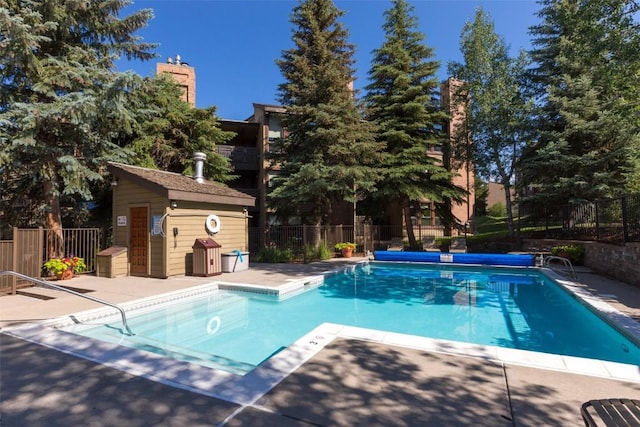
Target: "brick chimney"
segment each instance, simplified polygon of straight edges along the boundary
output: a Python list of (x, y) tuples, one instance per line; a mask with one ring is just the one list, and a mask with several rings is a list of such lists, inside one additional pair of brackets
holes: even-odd
[(156, 66), (156, 74), (168, 73), (173, 79), (182, 89), (182, 94), (181, 99), (189, 104), (193, 107), (195, 107), (195, 94), (196, 82), (195, 69), (185, 62), (181, 60), (180, 56), (176, 55), (175, 62), (172, 58), (168, 58), (166, 63), (158, 63)]

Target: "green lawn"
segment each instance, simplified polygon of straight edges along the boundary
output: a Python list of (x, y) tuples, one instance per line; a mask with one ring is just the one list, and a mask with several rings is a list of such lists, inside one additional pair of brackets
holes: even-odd
[(484, 217), (478, 217), (475, 219), (476, 223), (476, 234), (508, 234), (508, 229), (506, 217), (494, 217), (486, 216)]
[[(484, 217), (478, 217), (475, 219), (476, 223), (476, 230), (475, 237), (482, 236), (488, 237), (493, 236), (508, 235), (508, 229), (506, 217), (496, 217), (486, 216)], [(550, 229), (555, 228), (561, 228), (561, 225), (541, 226), (527, 226), (524, 220), (523, 227), (519, 231), (523, 233), (539, 230), (543, 230), (546, 228)], [(519, 222), (518, 218), (514, 218), (514, 226), (517, 230)]]

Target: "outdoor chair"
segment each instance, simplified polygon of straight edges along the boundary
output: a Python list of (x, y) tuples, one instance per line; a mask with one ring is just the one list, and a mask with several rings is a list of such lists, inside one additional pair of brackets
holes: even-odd
[(423, 251), (428, 252), (440, 252), (440, 248), (436, 246), (436, 238), (433, 236), (423, 237), (422, 243)]
[(450, 245), (449, 252), (454, 253), (466, 253), (467, 251), (466, 238), (462, 237), (452, 237), (451, 240)]
[(387, 248), (388, 251), (403, 251), (404, 249), (404, 243), (402, 238), (399, 238), (395, 237), (393, 238), (392, 238)]
[[(591, 400), (583, 404), (581, 408), (581, 414), (586, 427), (609, 426), (640, 426), (640, 401), (636, 400), (620, 398), (621, 399), (611, 399)], [(599, 423), (595, 422), (597, 418)]]

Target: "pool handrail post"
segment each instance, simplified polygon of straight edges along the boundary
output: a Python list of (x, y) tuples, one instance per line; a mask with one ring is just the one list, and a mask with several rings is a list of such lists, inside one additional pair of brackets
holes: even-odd
[(38, 279), (10, 270), (6, 270), (4, 271), (0, 271), (0, 276), (9, 275), (27, 280), (45, 288), (66, 292), (101, 304), (109, 306), (116, 309), (120, 312), (125, 334), (130, 336), (134, 335), (129, 326), (126, 317), (124, 309), (118, 305), (90, 296), (83, 294), (61, 286), (55, 285), (46, 281)]
[(557, 261), (563, 264), (568, 272), (571, 279), (577, 279), (577, 274), (574, 269), (571, 261), (563, 257), (555, 256), (544, 256), (543, 266), (547, 268), (551, 268), (550, 264), (552, 260), (553, 261)]

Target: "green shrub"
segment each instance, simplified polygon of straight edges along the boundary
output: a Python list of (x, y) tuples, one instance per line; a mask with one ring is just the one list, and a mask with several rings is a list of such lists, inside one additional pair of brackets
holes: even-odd
[(333, 257), (333, 251), (330, 250), (323, 240), (319, 245), (315, 247), (310, 245), (305, 245), (302, 255), (298, 256), (302, 258), (301, 261), (306, 262), (312, 262), (320, 260), (324, 260), (329, 259)]
[(290, 262), (294, 260), (294, 254), (291, 248), (287, 248), (283, 249), (273, 248), (262, 248), (258, 253), (256, 257), (256, 262), (273, 263), (285, 263)]
[(331, 259), (333, 256), (333, 252), (327, 245), (324, 241), (318, 246), (317, 251), (317, 255), (318, 259), (322, 260)]
[(295, 251), (290, 248), (281, 249), (277, 248), (262, 248), (254, 258), (254, 262), (273, 263), (286, 263), (298, 261), (310, 262), (329, 259), (333, 257), (334, 251), (327, 246), (326, 242), (322, 242), (316, 247), (305, 245), (301, 250)]
[(301, 261), (306, 262), (312, 262), (318, 259), (317, 249), (312, 246), (307, 244), (303, 247), (303, 251), (302, 254), (298, 254), (298, 257), (302, 257)]
[(496, 218), (505, 217), (506, 215), (506, 206), (502, 203), (498, 202), (490, 206), (487, 211), (488, 216)]
[(552, 255), (557, 256), (567, 257), (573, 264), (582, 264), (585, 250), (583, 246), (572, 244), (565, 245), (559, 245), (552, 247), (551, 252)]

